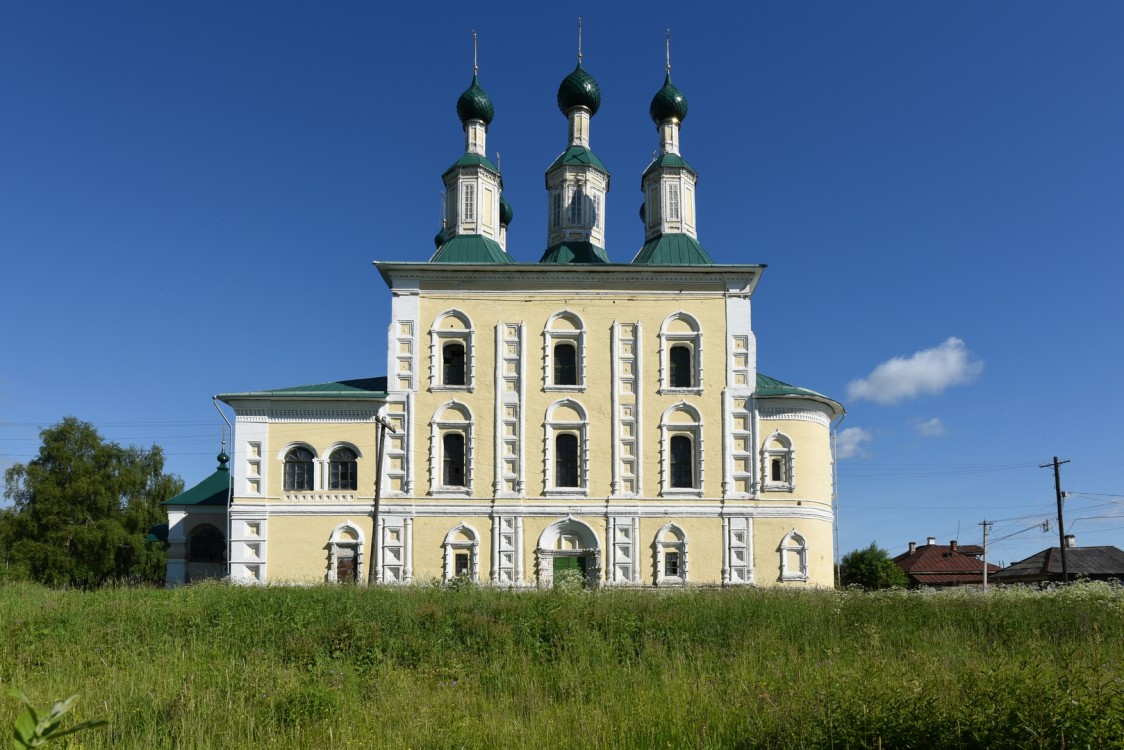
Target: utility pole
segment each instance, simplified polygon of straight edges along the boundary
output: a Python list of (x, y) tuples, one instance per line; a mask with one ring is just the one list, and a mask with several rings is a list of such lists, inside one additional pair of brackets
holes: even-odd
[(381, 554), (381, 542), (379, 525), (383, 459), (386, 432), (389, 430), (391, 434), (397, 434), (393, 423), (382, 414), (375, 414), (377, 424), (376, 471), (373, 513), (372, 548), (371, 560), (368, 565), (368, 586), (378, 582)]
[(1055, 484), (1058, 519), (1058, 527), (1062, 568), (1063, 583), (1068, 583), (1068, 570), (1067, 566), (1063, 514), (1063, 495), (1060, 484), (1060, 465), (1071, 462), (1068, 459), (1060, 461), (1056, 455), (1051, 463), (1040, 465), (1040, 468), (1053, 468)]
[(983, 528), (983, 590), (986, 594), (988, 586), (988, 535), (992, 523), (984, 519), (980, 524)]

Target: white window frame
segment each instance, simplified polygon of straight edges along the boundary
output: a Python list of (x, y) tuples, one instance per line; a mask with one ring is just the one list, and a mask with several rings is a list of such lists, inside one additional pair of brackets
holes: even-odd
[[(774, 491), (791, 492), (795, 490), (795, 452), (792, 439), (785, 434), (777, 430), (765, 440), (761, 450), (762, 460), (762, 487), (764, 491)], [(784, 473), (784, 478), (780, 482), (772, 480), (772, 463), (775, 458), (783, 461)], [(770, 448), (775, 443), (785, 446), (781, 448)]]
[[(322, 485), (323, 463), (320, 453), (309, 443), (297, 440), (287, 444), (278, 452), (277, 457), (281, 463), (281, 482), (282, 492), (286, 494), (300, 494), (317, 492)], [(312, 487), (308, 489), (285, 489), (286, 459), (289, 452), (296, 448), (304, 448), (312, 453), (313, 478)]]
[[(572, 399), (563, 399), (553, 403), (548, 409), (545, 423), (544, 478), (544, 495), (555, 497), (585, 497), (589, 495), (589, 476), (588, 413), (580, 403)], [(578, 487), (558, 487), (554, 485), (555, 463), (555, 438), (562, 434), (572, 434), (578, 437)], [(573, 409), (580, 415), (578, 421), (563, 421), (554, 419), (553, 415), (556, 410), (563, 406)]]
[[(337, 565), (340, 548), (354, 546), (356, 551), (356, 584), (365, 581), (364, 570), (366, 547), (364, 535), (361, 528), (349, 519), (349, 520), (336, 526), (331, 533), (328, 544), (329, 556), (327, 580), (332, 583), (338, 583), (338, 576)], [(353, 531), (357, 539), (353, 542), (341, 542), (340, 538), (343, 531), (348, 529)]]
[(463, 194), (463, 200), (462, 204), (463, 208), (463, 222), (476, 222), (476, 185), (471, 182), (466, 182), (462, 184)]
[(676, 183), (669, 183), (667, 186), (667, 194), (668, 204), (667, 215), (668, 221), (679, 221), (681, 213), (680, 210), (680, 186)]
[[(325, 492), (354, 493), (359, 491), (359, 470), (362, 453), (355, 444), (345, 441), (339, 441), (330, 445), (325, 451), (322, 458), (318, 459), (321, 466), (319, 470), (320, 482), (318, 486)], [(341, 448), (348, 448), (356, 454), (356, 464), (357, 486), (355, 490), (330, 489), (329, 485), (331, 476), (330, 466), (332, 453)]]
[[(455, 571), (455, 559), (458, 552), (469, 552), (469, 578), (474, 583), (479, 583), (479, 545), (480, 535), (473, 527), (462, 522), (448, 532), (443, 542), (444, 558), (444, 581), (447, 583), (452, 581), (457, 577)], [(455, 539), (462, 532), (472, 538), (467, 541)]]
[[(687, 583), (689, 579), (688, 556), (688, 542), (686, 533), (679, 525), (672, 523), (668, 523), (661, 528), (656, 536), (654, 544), (656, 556), (656, 572), (655, 581), (657, 586), (682, 585)], [(667, 576), (665, 572), (665, 561), (667, 552), (678, 552), (680, 561), (678, 576)], [(677, 539), (673, 534), (669, 540), (668, 535), (673, 531), (679, 535)]]
[[(429, 476), (429, 496), (471, 496), (474, 484), (473, 436), (474, 428), (474, 418), (470, 408), (465, 404), (454, 399), (442, 405), (436, 410), (430, 423)], [(464, 435), (465, 486), (445, 485), (443, 468), (444, 436), (449, 433), (458, 433)], [(449, 409), (461, 410), (467, 415), (462, 419), (450, 419), (441, 417)]]
[[(470, 318), (465, 314), (457, 310), (447, 310), (436, 317), (430, 331), (430, 390), (434, 392), (443, 391), (456, 391), (473, 392), (475, 377), (474, 328)], [(443, 350), (445, 345), (454, 342), (462, 343), (465, 350), (465, 385), (446, 385), (443, 381)], [(463, 329), (441, 329), (441, 323), (451, 317), (460, 320), (464, 327)]]
[(561, 189), (556, 188), (550, 192), (551, 227), (555, 229), (560, 228), (562, 219), (563, 198)]
[[(703, 339), (701, 327), (695, 317), (683, 311), (679, 311), (667, 317), (661, 326), (659, 335), (660, 339), (660, 394), (683, 394), (700, 395), (703, 389)], [(691, 351), (692, 387), (672, 387), (670, 377), (670, 349), (676, 345), (686, 345)], [(688, 332), (669, 332), (672, 323), (679, 320), (685, 321), (692, 330)]]
[[(543, 332), (544, 342), (544, 367), (543, 374), (544, 390), (551, 392), (584, 392), (586, 388), (586, 349), (585, 345), (586, 331), (581, 317), (572, 312), (564, 310), (552, 315), (548, 320)], [(560, 343), (572, 343), (575, 348), (576, 362), (575, 360), (577, 385), (554, 385), (554, 347)], [(569, 320), (576, 330), (554, 330), (555, 323), (563, 319)]]
[[(703, 426), (700, 410), (683, 400), (664, 410), (660, 423), (660, 483), (662, 496), (702, 497), (704, 473)], [(689, 488), (671, 487), (671, 438), (675, 436), (685, 436), (691, 439), (693, 454), (693, 486)], [(680, 413), (688, 415), (690, 421), (672, 421), (673, 416)]]
[[(781, 559), (781, 579), (785, 581), (808, 581), (808, 549), (805, 537), (794, 529), (784, 537), (779, 548)], [(798, 569), (794, 570), (789, 568), (790, 553), (796, 553), (798, 561)]]

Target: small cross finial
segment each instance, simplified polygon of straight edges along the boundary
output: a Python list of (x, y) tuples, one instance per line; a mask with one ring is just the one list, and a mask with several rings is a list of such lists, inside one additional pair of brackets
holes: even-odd
[(579, 65), (582, 61), (582, 20), (579, 16), (578, 23), (578, 53), (577, 57)]
[(441, 223), (442, 229), (446, 228), (447, 202), (447, 194), (445, 191), (441, 191), (440, 195), (441, 199)]
[(473, 52), (473, 66), (474, 76), (478, 74), (478, 45), (477, 32), (473, 29), (473, 43), (474, 47)]
[(670, 29), (668, 29), (666, 33), (665, 42), (666, 66), (666, 70), (669, 75), (671, 68), (670, 55)]
[(496, 165), (498, 170), (502, 171), (502, 163), (500, 151), (496, 151)]

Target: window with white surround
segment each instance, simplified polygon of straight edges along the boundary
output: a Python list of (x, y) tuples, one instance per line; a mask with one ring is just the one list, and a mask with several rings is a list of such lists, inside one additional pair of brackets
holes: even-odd
[(795, 452), (791, 438), (778, 431), (768, 437), (764, 444), (762, 452), (762, 464), (763, 490), (768, 491), (778, 491), (791, 492), (795, 489), (794, 472), (794, 462)]
[(808, 555), (806, 539), (794, 529), (783, 539), (779, 548), (781, 559), (781, 580), (789, 580), (808, 581), (807, 561)]
[(667, 186), (668, 212), (668, 219), (671, 221), (678, 221), (680, 218), (680, 204), (679, 185), (672, 183)]
[(475, 185), (472, 183), (466, 183), (462, 186), (464, 199), (463, 210), (463, 218), (466, 222), (475, 220)]
[(430, 388), (435, 391), (444, 390), (459, 390), (472, 391), (474, 378), (474, 358), (473, 345), (474, 331), (470, 319), (462, 312), (455, 310), (449, 310), (438, 316), (430, 330)]
[(554, 403), (547, 411), (545, 442), (544, 491), (547, 495), (588, 496), (588, 420), (586, 410), (578, 403), (570, 398)]
[(585, 331), (581, 318), (572, 312), (563, 311), (555, 314), (548, 320), (544, 332), (544, 389), (550, 391), (584, 391), (586, 380)]
[(431, 423), (429, 467), (430, 495), (471, 495), (473, 478), (472, 447), (473, 420), (471, 412), (467, 406), (456, 401), (451, 401), (438, 409)]
[(364, 547), (362, 530), (354, 523), (348, 521), (337, 526), (333, 531), (329, 539), (328, 548), (329, 552), (327, 578), (328, 582), (355, 583), (361, 580), (364, 558)]
[(685, 402), (680, 402), (665, 410), (660, 422), (661, 440), (660, 445), (661, 495), (701, 496), (703, 484), (703, 436), (701, 416), (697, 408)]
[(444, 540), (444, 580), (448, 582), (458, 578), (464, 578), (479, 583), (479, 561), (478, 557), (479, 535), (471, 526), (462, 523), (449, 531)]
[(550, 193), (551, 207), (551, 224), (552, 228), (557, 228), (561, 226), (562, 204), (562, 194), (560, 189), (555, 189)]
[(679, 527), (670, 523), (660, 529), (655, 540), (656, 572), (655, 581), (657, 585), (667, 585), (682, 584), (688, 582), (687, 539), (685, 532)]
[(344, 490), (356, 491), (358, 486), (357, 467), (358, 452), (352, 448), (347, 446), (341, 446), (331, 451), (329, 455), (328, 476), (328, 490)]
[(572, 226), (583, 226), (583, 206), (585, 198), (582, 189), (579, 187), (574, 189), (570, 197), (569, 216), (569, 224)]
[(684, 312), (678, 312), (665, 319), (660, 330), (660, 393), (688, 393), (697, 394), (702, 392), (703, 377), (702, 358), (702, 332), (697, 320), (692, 316)]
[(312, 449), (305, 445), (297, 445), (287, 450), (284, 456), (284, 478), (283, 485), (285, 491), (311, 491), (315, 489), (315, 470), (316, 456)]

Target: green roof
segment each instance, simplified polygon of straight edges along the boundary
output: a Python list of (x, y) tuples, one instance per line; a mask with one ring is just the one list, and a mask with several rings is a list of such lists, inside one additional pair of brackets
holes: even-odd
[(697, 241), (688, 235), (680, 233), (667, 233), (659, 236), (645, 243), (631, 263), (639, 265), (713, 265), (713, 261)]
[(222, 462), (217, 470), (197, 485), (174, 497), (162, 502), (162, 505), (227, 506), (230, 490), (230, 475), (225, 462)]
[(226, 402), (234, 398), (278, 398), (282, 399), (315, 398), (368, 399), (382, 400), (386, 398), (387, 377), (382, 377), (346, 380), (325, 383), (251, 392), (218, 394), (218, 398)]
[(817, 392), (783, 382), (757, 372), (755, 395), (759, 397), (798, 397), (809, 398), (825, 402), (841, 415), (846, 411), (841, 404), (833, 399)]
[(697, 176), (697, 173), (691, 165), (684, 159), (681, 156), (669, 153), (664, 153), (655, 159), (644, 171), (643, 176), (646, 176), (655, 170), (662, 168), (682, 168), (687, 170)]
[(538, 263), (576, 264), (604, 264), (611, 263), (604, 249), (587, 241), (570, 241), (557, 244), (547, 249)]
[(500, 170), (485, 156), (466, 152), (444, 172), (442, 177), (459, 168), (477, 166), (482, 167), (500, 176)]
[(589, 165), (599, 170), (608, 175), (609, 171), (593, 151), (588, 148), (583, 146), (576, 145), (568, 148), (551, 164), (547, 171), (549, 172), (557, 167), (565, 165)]
[(440, 247), (430, 259), (429, 263), (469, 263), (480, 264), (484, 263), (503, 264), (509, 264), (514, 262), (511, 258), (500, 246), (497, 242), (477, 234), (455, 236)]

